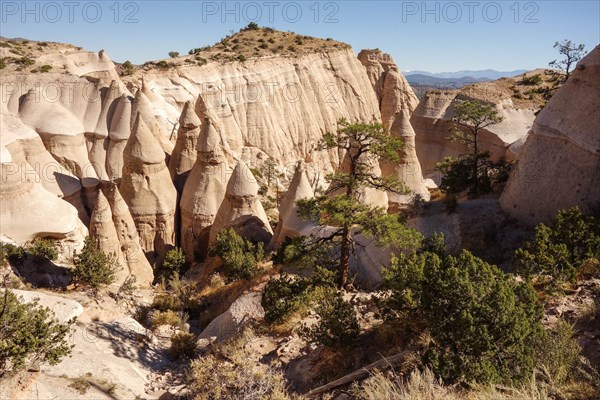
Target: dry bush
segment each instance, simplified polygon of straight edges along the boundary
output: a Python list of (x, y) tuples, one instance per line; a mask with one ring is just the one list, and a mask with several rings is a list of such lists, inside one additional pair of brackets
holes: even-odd
[(194, 400), (264, 400), (284, 400), (291, 399), (287, 392), (284, 378), (281, 372), (269, 366), (258, 363), (253, 356), (252, 351), (246, 346), (253, 336), (250, 331), (246, 331), (215, 348), (212, 353), (192, 361), (192, 378), (189, 386)]
[(351, 391), (356, 398), (362, 400), (390, 400), (394, 399), (401, 400), (457, 400), (461, 399), (472, 400), (549, 400), (550, 398), (545, 384), (533, 378), (524, 384), (517, 387), (505, 387), (493, 385), (481, 386), (475, 386), (468, 390), (453, 386), (446, 386), (436, 378), (431, 370), (427, 369), (422, 371), (414, 370), (403, 382), (395, 373), (387, 374), (377, 371), (362, 383), (353, 385)]

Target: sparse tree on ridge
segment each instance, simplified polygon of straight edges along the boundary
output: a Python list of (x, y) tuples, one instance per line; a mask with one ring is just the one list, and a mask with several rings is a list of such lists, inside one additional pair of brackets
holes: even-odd
[(560, 60), (554, 60), (549, 63), (550, 67), (559, 69), (565, 72), (564, 82), (568, 79), (572, 71), (572, 67), (588, 53), (584, 50), (585, 46), (584, 44), (576, 44), (569, 40), (566, 39), (555, 43), (554, 48), (558, 50), (559, 53), (565, 57)]

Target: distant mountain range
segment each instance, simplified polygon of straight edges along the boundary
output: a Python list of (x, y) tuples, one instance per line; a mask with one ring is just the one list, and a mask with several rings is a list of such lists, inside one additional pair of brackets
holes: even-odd
[(504, 77), (510, 77), (522, 74), (528, 70), (498, 71), (489, 69), (474, 71), (468, 70), (453, 72), (432, 73), (425, 71), (409, 71), (403, 73), (409, 83), (419, 98), (423, 97), (427, 91), (431, 90), (450, 89), (459, 89), (469, 84), (480, 82), (492, 81)]
[(407, 71), (402, 73), (407, 77), (413, 75), (420, 75), (445, 79), (454, 79), (469, 78), (472, 80), (478, 81), (495, 80), (504, 77), (510, 77), (522, 74), (528, 70), (500, 71), (488, 69), (485, 70), (466, 70), (451, 72), (432, 73), (425, 71)]

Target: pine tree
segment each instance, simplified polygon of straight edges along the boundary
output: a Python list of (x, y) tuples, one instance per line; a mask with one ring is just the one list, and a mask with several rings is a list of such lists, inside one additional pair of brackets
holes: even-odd
[(339, 250), (336, 259), (338, 266), (338, 284), (341, 289), (347, 285), (350, 258), (355, 248), (355, 241), (354, 237), (357, 232), (375, 238), (379, 245), (395, 245), (401, 247), (417, 247), (420, 237), (418, 233), (406, 227), (397, 215), (388, 215), (383, 209), (360, 203), (360, 191), (366, 188), (374, 188), (399, 193), (405, 192), (404, 186), (396, 178), (382, 178), (372, 173), (372, 163), (380, 160), (399, 162), (398, 152), (402, 147), (402, 141), (398, 138), (389, 135), (381, 124), (366, 124), (362, 123), (352, 124), (343, 119), (338, 122), (339, 126), (337, 134), (327, 133), (319, 145), (319, 149), (338, 149), (344, 153), (347, 161), (347, 172), (339, 171), (328, 175), (326, 179), (330, 185), (325, 194), (312, 199), (300, 200), (298, 204), (300, 217), (330, 228), (327, 236), (313, 239), (311, 245), (319, 245), (324, 242), (334, 243)]

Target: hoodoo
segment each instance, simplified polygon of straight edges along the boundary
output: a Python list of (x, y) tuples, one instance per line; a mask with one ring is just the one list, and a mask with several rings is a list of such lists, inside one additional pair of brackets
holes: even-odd
[(314, 192), (306, 174), (306, 166), (302, 161), (297, 164), (294, 175), (290, 183), (287, 191), (281, 202), (279, 209), (279, 221), (275, 230), (270, 246), (274, 248), (279, 247), (286, 237), (293, 237), (301, 235), (305, 229), (309, 229), (313, 224), (312, 222), (303, 220), (297, 215), (297, 210), (296, 201), (303, 199), (308, 199), (314, 197)]
[(273, 233), (266, 214), (262, 205), (258, 197), (259, 186), (251, 171), (244, 162), (240, 160), (236, 166), (227, 185), (225, 197), (218, 211), (210, 231), (210, 243), (213, 243), (218, 233), (222, 230), (230, 227), (235, 229), (238, 234), (250, 240), (257, 242), (269, 243), (272, 237)]
[(198, 138), (196, 161), (185, 183), (180, 201), (181, 219), (181, 246), (186, 254), (186, 258), (191, 262), (194, 258), (195, 253), (202, 257), (206, 256), (210, 230), (220, 206), (225, 196), (228, 174), (227, 167), (220, 137), (210, 119), (206, 118), (202, 124), (202, 128)]
[(200, 131), (201, 121), (196, 113), (192, 102), (188, 100), (185, 104), (179, 120), (179, 126), (176, 143), (169, 161), (169, 170), (172, 178), (178, 191), (181, 191), (188, 176), (196, 161), (197, 155), (197, 144)]
[(174, 245), (174, 222), (177, 193), (170, 177), (164, 158), (164, 153), (157, 139), (148, 128), (138, 112), (131, 135), (124, 150), (124, 164), (123, 175), (119, 189), (130, 209), (140, 236), (142, 247), (148, 254), (151, 260), (157, 255), (160, 259), (170, 247)]

